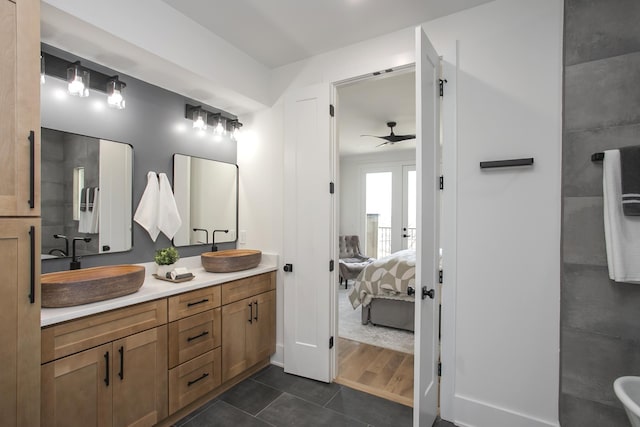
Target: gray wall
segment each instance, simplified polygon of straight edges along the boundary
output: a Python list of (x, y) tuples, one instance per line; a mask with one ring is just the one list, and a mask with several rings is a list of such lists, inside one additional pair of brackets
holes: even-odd
[(602, 164), (590, 162), (591, 153), (640, 143), (640, 24), (640, 2), (636, 0), (565, 0), (565, 56), (563, 164), (563, 266), (561, 296), (561, 387), (560, 420), (563, 427), (629, 426), (628, 420), (611, 387), (616, 377), (640, 374), (640, 285), (617, 283), (608, 280), (603, 223)]
[[(80, 59), (83, 65), (108, 75), (118, 74), (127, 85), (124, 94), (126, 98), (126, 110), (117, 110), (106, 107), (106, 94), (93, 91), (88, 98), (56, 96), (56, 91), (62, 92), (67, 85), (62, 81), (48, 75), (42, 88), (41, 111), (41, 122), (43, 127), (131, 144), (134, 150), (133, 208), (134, 213), (146, 185), (146, 175), (148, 171), (163, 172), (172, 180), (172, 154), (177, 153), (236, 163), (236, 143), (227, 137), (220, 141), (214, 141), (211, 135), (202, 137), (192, 130), (192, 121), (184, 118), (185, 104), (200, 105), (201, 103), (90, 62), (49, 46), (43, 46), (42, 50), (72, 62)], [(82, 258), (82, 267), (124, 263), (152, 262), (155, 249), (170, 246), (171, 242), (161, 233), (155, 243), (138, 224), (134, 222), (133, 249), (128, 252), (87, 256)], [(43, 260), (42, 271), (47, 272), (69, 269), (69, 259)], [(205, 250), (206, 246), (179, 247), (181, 257), (197, 255)], [(219, 249), (227, 249), (235, 247), (234, 243), (220, 244)], [(215, 111), (214, 107), (202, 105), (210, 111)]]

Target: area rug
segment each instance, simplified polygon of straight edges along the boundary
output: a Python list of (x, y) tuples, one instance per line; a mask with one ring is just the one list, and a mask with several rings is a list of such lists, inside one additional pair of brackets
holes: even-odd
[(339, 336), (343, 338), (368, 344), (391, 349), (410, 354), (414, 354), (414, 335), (412, 332), (380, 326), (374, 326), (370, 324), (362, 325), (361, 320), (361, 308), (354, 310), (349, 301), (346, 293), (351, 289), (352, 284), (349, 289), (339, 288), (338, 302), (339, 318), (338, 324)]

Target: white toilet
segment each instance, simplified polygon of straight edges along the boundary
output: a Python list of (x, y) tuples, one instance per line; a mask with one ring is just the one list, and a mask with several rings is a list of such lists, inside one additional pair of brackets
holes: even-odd
[(618, 377), (614, 382), (614, 391), (619, 400), (621, 401), (630, 420), (632, 427), (640, 427), (640, 377), (632, 376)]

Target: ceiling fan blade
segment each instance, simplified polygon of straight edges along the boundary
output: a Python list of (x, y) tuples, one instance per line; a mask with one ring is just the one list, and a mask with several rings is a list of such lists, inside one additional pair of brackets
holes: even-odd
[(401, 142), (407, 140), (415, 139), (416, 137), (416, 135), (412, 135), (408, 134), (406, 135), (393, 135), (389, 137), (388, 137), (390, 141), (394, 143), (399, 142)]
[(359, 135), (362, 137), (372, 137), (382, 139), (388, 140), (386, 139), (389, 137), (385, 136), (368, 135), (367, 135)]
[(381, 146), (386, 145), (391, 143), (389, 141), (385, 141), (387, 142), (384, 142), (380, 144), (376, 145), (375, 149), (376, 148), (381, 147)]

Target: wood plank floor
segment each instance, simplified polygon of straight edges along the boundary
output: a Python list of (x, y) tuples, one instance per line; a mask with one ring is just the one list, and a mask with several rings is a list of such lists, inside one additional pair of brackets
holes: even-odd
[(413, 373), (414, 355), (341, 338), (338, 338), (338, 376), (334, 382), (408, 406), (413, 406)]

